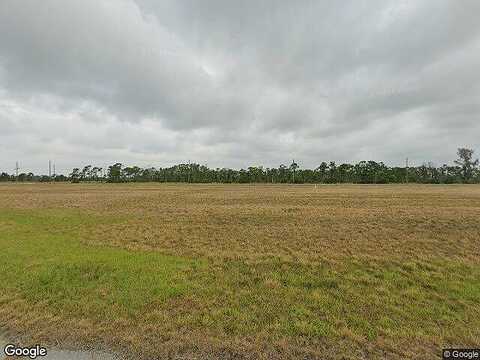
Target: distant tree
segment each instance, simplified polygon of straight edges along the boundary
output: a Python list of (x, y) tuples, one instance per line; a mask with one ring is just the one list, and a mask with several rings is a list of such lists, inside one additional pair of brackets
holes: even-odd
[(96, 167), (91, 168), (90, 173), (89, 171), (89, 176), (90, 180), (97, 181), (99, 180), (99, 174), (100, 174), (102, 169), (98, 167), (94, 166)]
[[(398, 166), (390, 167), (381, 162), (371, 161), (360, 161), (355, 164), (344, 163), (337, 165), (334, 161), (321, 163), (316, 169), (300, 169), (296, 162), (292, 161), (289, 167), (283, 164), (276, 168), (264, 168), (260, 166), (252, 166), (246, 169), (217, 168), (213, 169), (197, 163), (179, 164), (164, 168), (141, 168), (137, 166), (129, 166), (125, 167), (120, 163), (109, 166), (107, 174), (102, 174), (102, 168), (87, 166), (82, 169), (74, 168), (68, 179), (75, 183), (83, 180), (117, 182), (139, 182), (146, 181), (208, 183), (216, 182), (223, 183), (314, 183), (362, 183), (367, 184), (400, 183), (405, 182), (406, 168)], [(420, 166), (409, 168), (409, 181), (419, 183), (459, 183), (463, 182), (480, 183), (480, 174), (479, 161), (473, 158), (473, 150), (467, 149), (459, 149), (459, 158), (454, 166), (445, 164), (439, 167), (431, 163), (425, 163)], [(28, 181), (44, 181), (41, 176), (30, 173), (19, 177), (23, 180)], [(3, 172), (0, 176), (0, 181), (14, 181), (16, 177)], [(64, 181), (63, 177), (57, 176), (54, 181)]]
[(74, 168), (70, 174), (69, 173), (70, 180), (74, 183), (78, 183), (80, 178), (80, 169), (78, 168)]
[(327, 170), (328, 168), (328, 164), (325, 162), (323, 162), (314, 170), (319, 174), (320, 178), (320, 182), (324, 183), (325, 181)]
[(54, 180), (57, 182), (69, 181), (68, 180), (68, 179), (65, 175), (61, 174), (62, 175), (56, 175)]
[(293, 175), (293, 179), (292, 182), (295, 183), (295, 175), (297, 168), (298, 170), (299, 165), (293, 160), (289, 168)]
[(88, 165), (84, 167), (80, 174), (80, 180), (83, 181), (89, 180), (91, 173), (91, 171), (90, 173), (92, 166), (90, 165)]
[(341, 182), (352, 182), (352, 173), (354, 169), (354, 166), (349, 164), (341, 164), (337, 169), (338, 177), (338, 181)]
[(108, 167), (108, 182), (121, 182), (122, 180), (122, 164), (120, 163), (115, 163), (115, 164)]
[(474, 150), (466, 148), (459, 148), (457, 152), (458, 158), (455, 163), (461, 167), (461, 175), (464, 182), (469, 182), (472, 178), (474, 174), (479, 163), (478, 159), (473, 160)]
[(4, 172), (3, 171), (0, 175), (0, 181), (10, 181), (11, 179), (10, 175), (8, 173)]
[(288, 182), (288, 170), (286, 166), (287, 165), (281, 164), (278, 169), (277, 175), (278, 177), (278, 182), (282, 183), (287, 182)]
[(124, 178), (128, 181), (136, 181), (137, 179), (138, 174), (139, 174), (141, 169), (139, 167), (135, 166), (131, 167), (125, 167), (122, 171), (123, 178)]
[(328, 167), (328, 182), (331, 183), (336, 183), (337, 181), (337, 166), (335, 161), (330, 161)]

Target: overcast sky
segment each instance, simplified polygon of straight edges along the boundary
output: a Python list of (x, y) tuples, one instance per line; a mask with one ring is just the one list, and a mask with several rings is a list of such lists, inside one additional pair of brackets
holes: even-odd
[(354, 162), (362, 159), (382, 161), (388, 164), (402, 164), (407, 156), (416, 164), (429, 161), (439, 164), (453, 161), (458, 146), (468, 146), (480, 151), (480, 0), (349, 1), (211, 0), (111, 0), (0, 0), (0, 171), (12, 171), (18, 159), (23, 171), (47, 172), (49, 159), (54, 160), (60, 173), (88, 164), (103, 166), (114, 162), (159, 167), (190, 160), (215, 167), (277, 166), (295, 159), (302, 167), (315, 167), (322, 161)]

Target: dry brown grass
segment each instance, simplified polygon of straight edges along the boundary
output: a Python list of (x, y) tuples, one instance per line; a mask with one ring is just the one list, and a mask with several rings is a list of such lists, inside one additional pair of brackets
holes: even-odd
[(175, 255), (238, 258), (253, 260), (267, 256), (276, 256), (286, 260), (314, 262), (324, 259), (335, 259), (352, 256), (397, 258), (401, 260), (443, 256), (458, 257), (464, 260), (476, 261), (480, 254), (478, 243), (480, 236), (480, 186), (402, 186), (398, 185), (378, 186), (314, 186), (222, 185), (168, 185), (146, 184), (122, 185), (55, 185), (0, 186), (0, 201), (9, 207), (23, 209), (76, 209), (99, 215), (121, 217), (125, 220), (116, 224), (105, 224), (86, 230), (84, 241), (90, 243), (109, 244), (130, 249), (152, 249)]
[[(49, 309), (32, 303), (18, 295), (4, 291), (0, 304), (0, 317), (13, 329), (47, 339), (36, 321), (25, 327), (24, 315), (11, 315), (12, 303), (27, 314), (34, 309), (39, 319), (48, 319), (47, 333), (58, 324), (55, 336), (70, 339), (66, 333), (74, 334), (79, 343), (89, 343), (100, 336), (108, 346), (151, 357), (171, 355), (276, 358), (304, 356), (315, 358), (391, 358), (435, 356), (443, 344), (474, 344), (474, 339), (480, 336), (480, 321), (469, 316), (478, 316), (479, 302), (459, 295), (452, 299), (450, 292), (463, 284), (462, 276), (447, 286), (445, 282), (449, 270), (442, 269), (442, 262), (462, 265), (467, 271), (480, 269), (480, 186), (362, 185), (241, 185), (133, 184), (62, 184), (4, 185), (0, 187), (0, 208), (4, 211), (31, 211), (67, 219), (72, 214), (111, 220), (66, 226), (85, 247), (111, 246), (133, 252), (154, 251), (164, 255), (206, 261), (206, 268), (185, 276), (200, 289), (164, 302), (149, 302), (132, 318), (119, 316), (108, 323), (86, 316), (81, 323), (68, 317), (68, 313), (53, 319)], [(308, 285), (294, 293), (289, 284), (297, 283), (284, 277), (290, 274), (309, 280), (318, 279), (320, 266), (326, 266), (331, 276), (321, 285)], [(436, 321), (442, 305), (454, 307), (448, 318)], [(480, 282), (465, 277), (470, 293), (477, 294)], [(432, 306), (433, 300), (440, 309), (433, 314), (423, 314), (422, 306)], [(256, 312), (269, 314), (260, 325), (253, 324)], [(330, 326), (324, 329), (312, 323), (311, 319), (320, 319)], [(430, 277), (439, 284), (434, 290), (427, 288)], [(414, 320), (416, 312), (428, 322), (428, 326)], [(389, 312), (398, 311), (393, 325), (389, 323)], [(462, 326), (478, 326), (475, 330), (456, 331)], [(342, 317), (342, 311), (355, 312), (355, 316)], [(459, 323), (449, 330), (444, 327), (452, 325), (457, 314)], [(15, 226), (5, 220), (1, 225), (6, 229)], [(260, 291), (279, 297), (265, 299)], [(396, 286), (398, 280), (407, 282), (406, 288)], [(408, 296), (412, 296), (413, 308), (407, 308)], [(65, 231), (65, 224), (49, 232)], [(367, 292), (363, 301), (361, 291)]]

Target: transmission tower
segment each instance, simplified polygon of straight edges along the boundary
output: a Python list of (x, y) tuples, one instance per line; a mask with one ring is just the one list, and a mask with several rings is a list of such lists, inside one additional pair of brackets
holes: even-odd
[(20, 169), (18, 161), (16, 161), (16, 165), (14, 169), (16, 173), (16, 179), (18, 182), (18, 177), (19, 173), (18, 173)]

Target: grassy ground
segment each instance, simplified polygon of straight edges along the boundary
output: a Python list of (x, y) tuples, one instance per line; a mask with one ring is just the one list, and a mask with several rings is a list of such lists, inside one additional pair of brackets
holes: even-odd
[(0, 321), (4, 331), (13, 332), (34, 343), (104, 347), (139, 358), (184, 356), (190, 358), (266, 358), (371, 359), (436, 358), (445, 346), (478, 346), (480, 337), (480, 186), (335, 186), (195, 185), (133, 184), (125, 185), (1, 184), (0, 189)]

